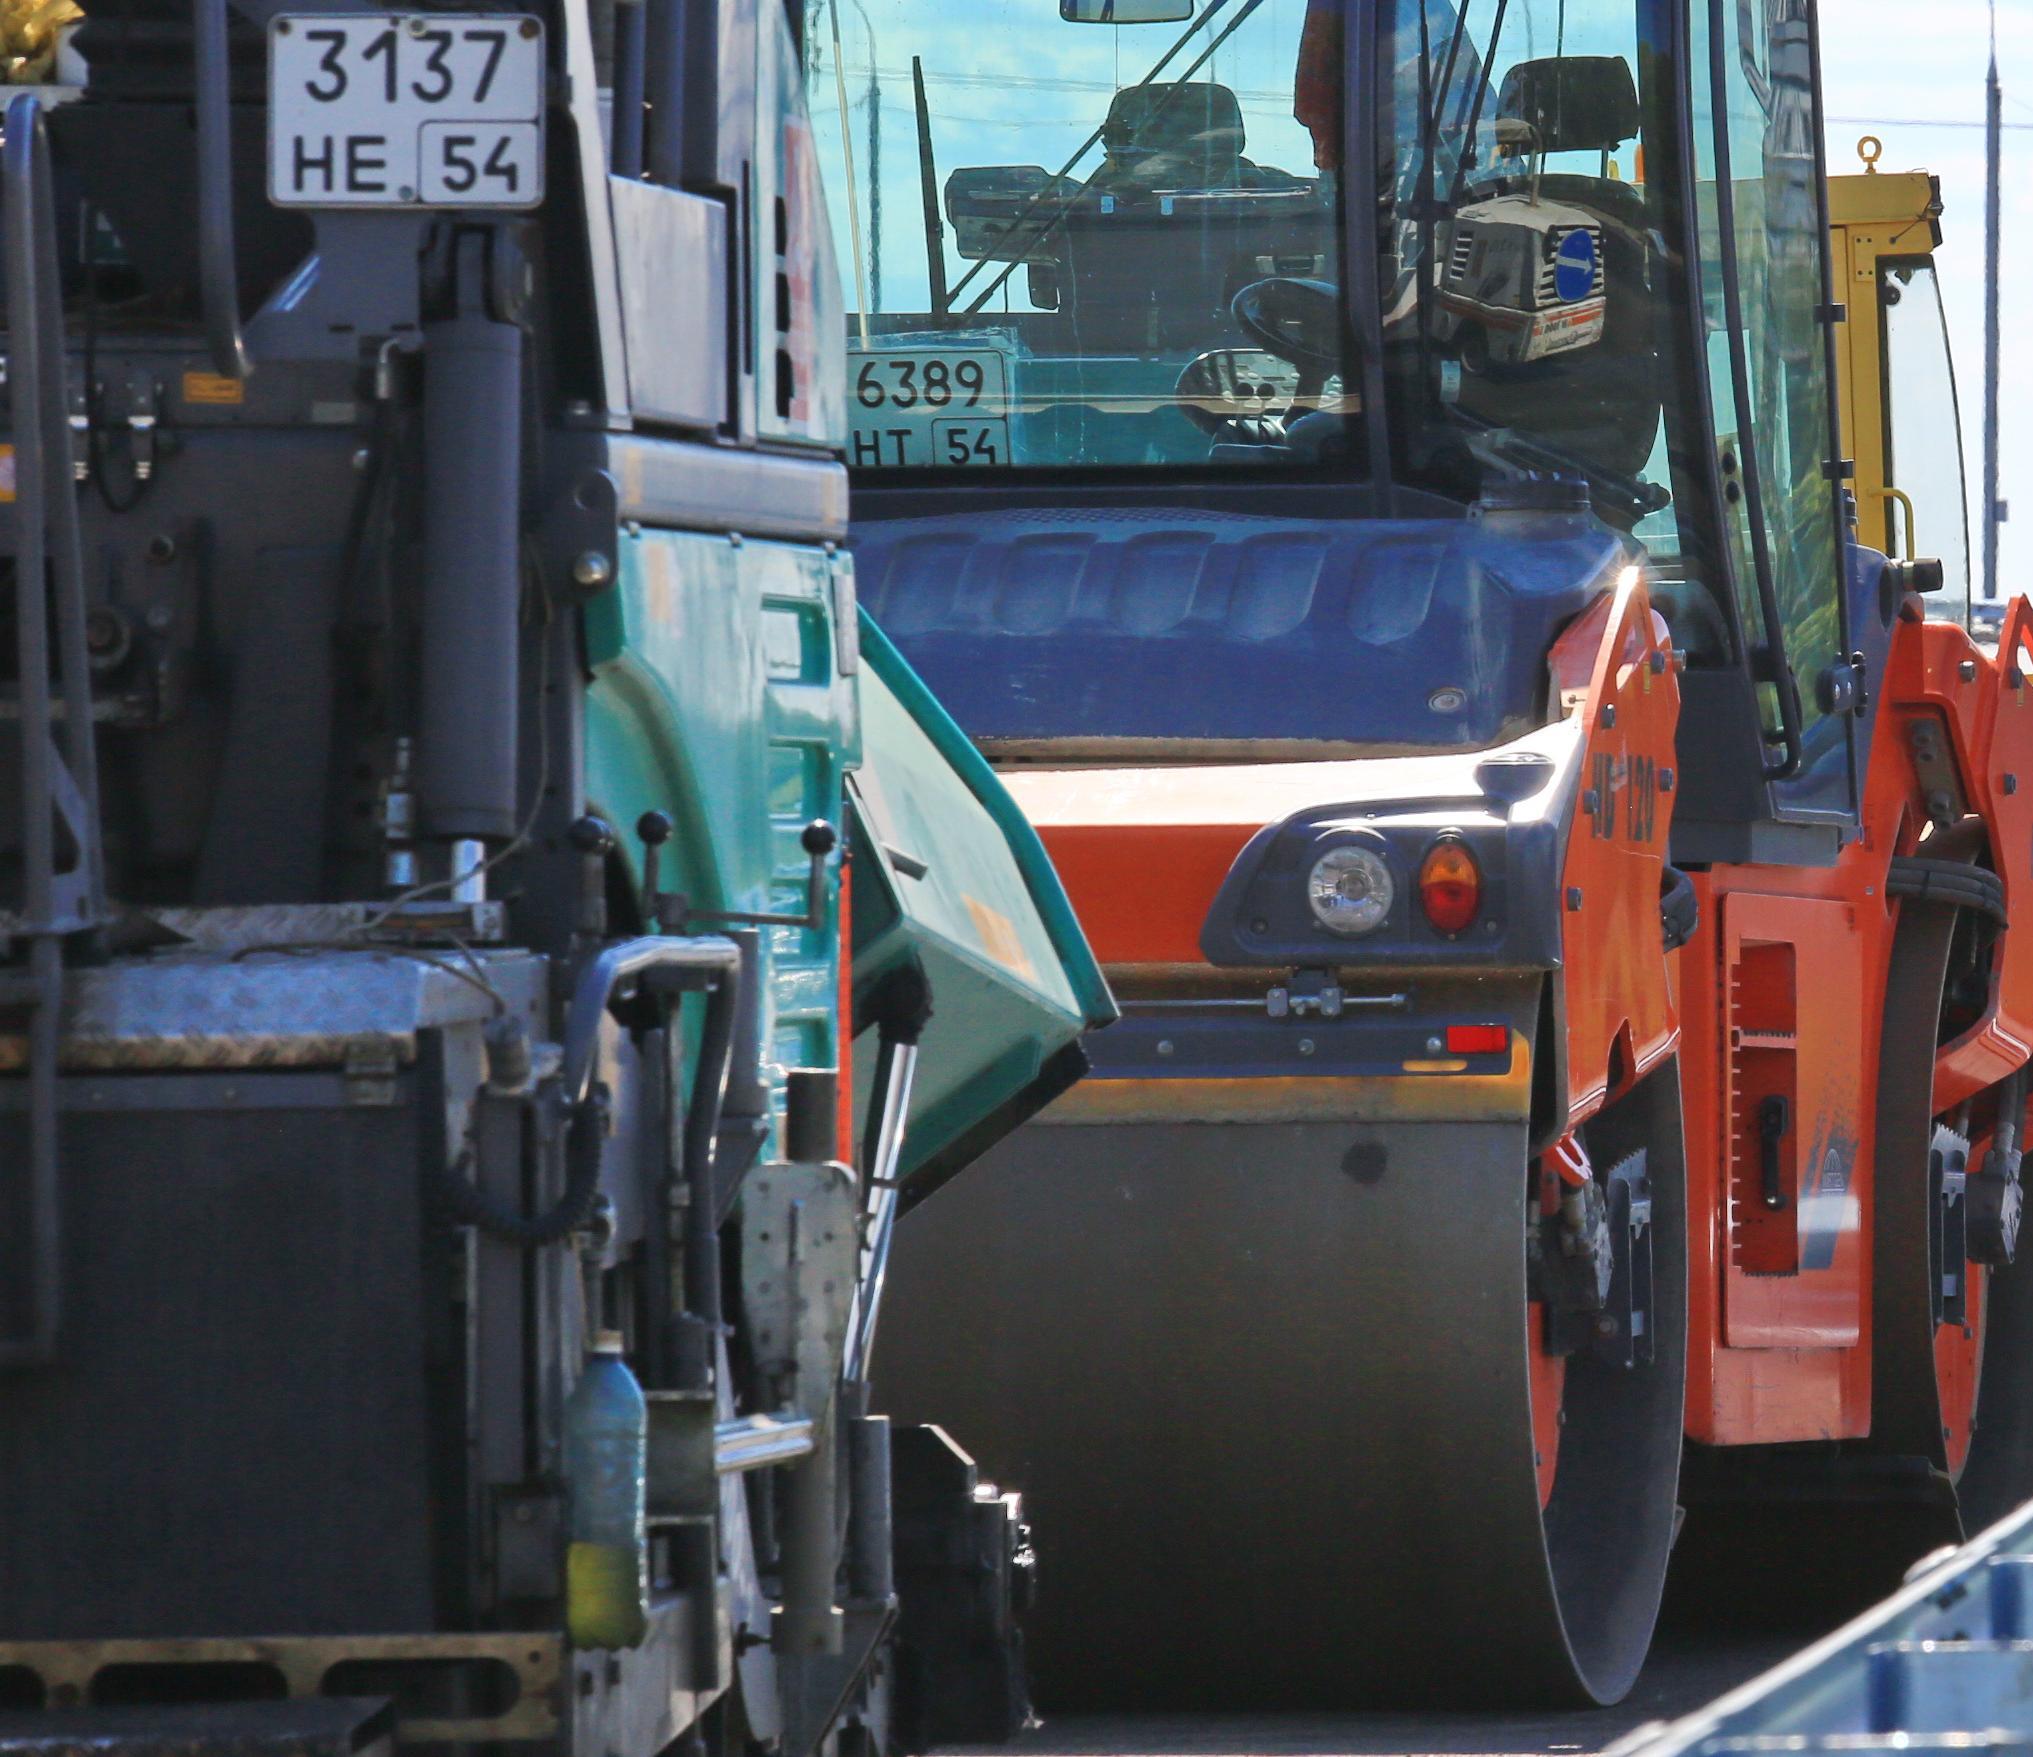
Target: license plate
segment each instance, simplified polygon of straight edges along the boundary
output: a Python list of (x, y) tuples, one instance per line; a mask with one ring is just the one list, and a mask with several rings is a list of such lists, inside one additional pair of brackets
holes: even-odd
[(542, 25), (529, 15), (375, 13), (282, 15), (270, 21), (269, 194), (277, 206), (530, 208), (543, 200), (545, 55)]
[(863, 467), (997, 467), (1011, 464), (1008, 428), (1008, 378), (1003, 356), (984, 349), (937, 350), (906, 348), (850, 354), (851, 438), (849, 461)]

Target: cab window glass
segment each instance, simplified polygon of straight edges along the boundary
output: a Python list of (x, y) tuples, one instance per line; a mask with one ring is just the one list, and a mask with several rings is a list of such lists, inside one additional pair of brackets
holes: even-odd
[(1884, 339), (1886, 480), (1905, 494), (1913, 506), (1912, 545), (1896, 503), (1887, 507), (1885, 529), (1869, 531), (1870, 538), (1902, 556), (1915, 553), (1942, 561), (1943, 590), (1928, 597), (1930, 614), (1962, 620), (1967, 616), (1971, 585), (1964, 460), (1955, 381), (1946, 320), (1932, 260), (1882, 264), (1879, 289)]
[(1389, 195), (1382, 253), (1385, 349), (1399, 470), (1424, 486), (1470, 498), (1492, 473), (1551, 472), (1586, 480), (1597, 512), (1667, 563), (1680, 554), (1659, 336), (1664, 192), (1648, 184), (1638, 4), (1625, 0), (1381, 0), (1379, 149)]
[[(1336, 186), (1343, 42), (1338, 0), (851, 0), (806, 0), (804, 66), (848, 304), (850, 462), (866, 468), (952, 471), (1082, 467), (1255, 468), (1336, 464), (1349, 455), (1339, 306), (1340, 242)], [(1235, 315), (1238, 293), (1269, 282), (1273, 291), (1251, 310), (1297, 344), (1276, 354)]]
[[(1695, 101), (1694, 134), (1700, 265), (1716, 443), (1740, 614), (1747, 630), (1762, 630), (1749, 488), (1720, 251), (1733, 248), (1741, 293), (1742, 349), (1766, 545), (1790, 662), (1796, 675), (1803, 722), (1810, 730), (1823, 715), (1815, 680), (1840, 653), (1840, 564), (1833, 484), (1825, 468), (1831, 439), (1824, 336), (1816, 312), (1822, 301), (1822, 250), (1813, 113), (1809, 0), (1699, 0), (1691, 9)], [(1727, 148), (1733, 236), (1721, 238), (1718, 135)], [(1711, 30), (1725, 31), (1722, 84), (1710, 86)]]

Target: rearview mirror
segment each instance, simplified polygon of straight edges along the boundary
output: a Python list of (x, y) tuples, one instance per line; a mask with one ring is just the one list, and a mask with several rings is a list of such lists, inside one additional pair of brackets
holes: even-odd
[(1194, 0), (1059, 0), (1060, 17), (1066, 22), (1108, 24), (1140, 24), (1182, 22), (1192, 18), (1195, 11)]

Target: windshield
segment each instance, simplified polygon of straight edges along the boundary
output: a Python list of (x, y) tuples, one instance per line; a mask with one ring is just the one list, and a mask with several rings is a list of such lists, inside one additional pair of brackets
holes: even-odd
[(1904, 494), (1909, 512), (1892, 500), (1885, 509), (1885, 529), (1868, 533), (1871, 540), (1892, 554), (1938, 557), (1944, 573), (1941, 591), (1929, 595), (1929, 614), (1962, 620), (1967, 614), (1971, 587), (1964, 468), (1953, 366), (1945, 317), (1932, 259), (1885, 264), (1881, 269), (1880, 301), (1883, 312), (1887, 482)]
[(1383, 339), (1396, 470), (1407, 479), (1462, 499), (1493, 473), (1539, 470), (1587, 480), (1597, 513), (1645, 542), (1657, 562), (1676, 558), (1661, 351), (1666, 219), (1663, 194), (1648, 178), (1644, 119), (1650, 107), (1639, 48), (1639, 4), (1624, 0), (1381, 0), (1379, 151), (1388, 184), (1382, 257)]
[(1344, 430), (1340, 324), (1333, 299), (1295, 315), (1273, 301), (1262, 321), (1307, 331), (1303, 365), (1268, 352), (1233, 313), (1238, 293), (1275, 277), (1333, 285), (1342, 273), (1335, 182), (1341, 132), (1342, 48), (1336, 0), (813, 0), (806, 13), (809, 98), (847, 284), (852, 463), (868, 468), (973, 471), (1035, 468), (1292, 464), (1287, 431), (1311, 415), (1313, 461), (1334, 456)]

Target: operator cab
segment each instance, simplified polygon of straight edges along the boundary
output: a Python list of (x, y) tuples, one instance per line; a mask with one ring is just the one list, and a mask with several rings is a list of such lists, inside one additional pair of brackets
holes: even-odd
[(868, 600), (967, 728), (998, 761), (1203, 761), (1495, 746), (1548, 718), (1544, 658), (1558, 629), (1635, 562), (1686, 661), (1687, 722), (1705, 735), (1684, 753), (1675, 851), (1689, 859), (1832, 859), (1855, 814), (1856, 740), (1887, 641), (1876, 562), (1854, 544), (1831, 387), (1833, 326), (1807, 0), (1754, 8), (1663, 0), (1138, 0), (873, 0), (855, 20), (808, 8), (806, 58), (816, 141), (853, 278), (848, 329), (857, 552)]

